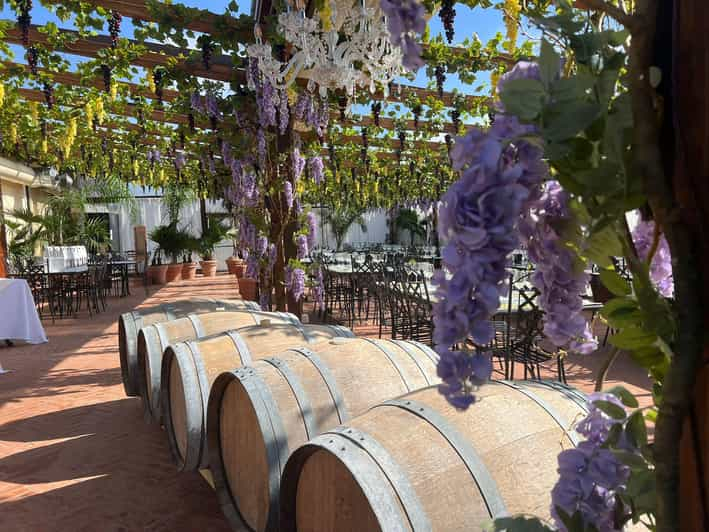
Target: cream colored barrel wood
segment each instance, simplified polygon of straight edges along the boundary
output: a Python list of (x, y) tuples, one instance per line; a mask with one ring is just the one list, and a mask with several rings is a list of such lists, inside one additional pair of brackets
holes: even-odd
[(246, 309), (259, 310), (259, 305), (251, 301), (197, 298), (188, 300), (180, 300), (170, 303), (121, 314), (118, 321), (119, 341), (119, 353), (123, 385), (127, 396), (136, 396), (140, 394), (139, 376), (141, 371), (138, 363), (137, 350), (138, 333), (143, 326), (152, 324), (157, 322), (173, 320), (191, 313), (213, 312), (219, 310), (225, 310)]
[[(206, 444), (206, 415), (210, 389), (217, 376), (223, 372), (296, 346), (307, 346), (314, 349), (332, 339), (339, 336), (353, 337), (351, 331), (342, 327), (323, 325), (306, 325), (275, 324), (267, 326), (251, 326), (200, 340), (174, 344), (166, 349), (163, 357), (160, 395), (158, 401), (162, 409), (162, 419), (165, 426), (174, 460), (183, 471), (207, 467), (208, 463)], [(174, 386), (175, 379), (181, 379), (181, 387)]]
[(280, 475), (290, 452), (322, 432), (349, 420), (382, 401), (437, 383), (436, 368), (437, 356), (429, 347), (413, 342), (358, 338), (354, 339), (336, 339), (315, 352), (300, 348), (291, 349), (275, 357), (254, 362), (251, 366), (221, 375), (214, 384), (209, 401), (207, 427), (210, 464), (222, 508), (234, 529), (271, 530), (277, 528), (279, 499)]
[(550, 493), (557, 478), (556, 458), (560, 450), (573, 447), (578, 441), (572, 428), (586, 413), (583, 395), (561, 384), (537, 382), (493, 382), (483, 385), (477, 393), (478, 401), (464, 412), (454, 410), (433, 386), (380, 404), (348, 423), (323, 433), (292, 453), (283, 472), (281, 484), (280, 527), (283, 532), (299, 530), (377, 531), (415, 531), (424, 530), (457, 531), (477, 530), (496, 516), (521, 513), (549, 517)]
[(202, 338), (223, 332), (263, 323), (288, 323), (296, 325), (301, 323), (295, 315), (283, 312), (266, 312), (243, 309), (235, 311), (223, 311), (199, 314), (190, 314), (185, 317), (170, 321), (155, 323), (141, 328), (138, 337), (138, 363), (142, 373), (139, 383), (146, 420), (160, 422), (161, 412), (158, 400), (160, 392), (162, 358), (164, 350), (171, 344)]

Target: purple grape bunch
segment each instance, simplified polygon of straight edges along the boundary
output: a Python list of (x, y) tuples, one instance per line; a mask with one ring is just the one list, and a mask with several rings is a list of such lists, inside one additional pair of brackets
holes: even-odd
[(27, 48), (26, 57), (30, 71), (34, 76), (38, 75), (38, 68), (39, 52), (37, 48), (33, 45)]
[(456, 13), (454, 6), (455, 0), (442, 0), (439, 16), (442, 22), (448, 43), (452, 43), (454, 36), (454, 24)]
[(108, 21), (109, 32), (111, 40), (111, 44), (112, 48), (116, 48), (118, 43), (118, 37), (119, 37), (122, 19), (122, 15), (116, 10), (112, 10), (111, 15)]
[(18, 3), (19, 14), (17, 20), (21, 33), (21, 39), (23, 46), (28, 47), (30, 43), (29, 35), (31, 23), (31, 17), (30, 12), (33, 5), (32, 0), (21, 0)]
[(55, 101), (54, 88), (52, 84), (48, 82), (43, 82), (42, 90), (45, 100), (47, 106), (49, 110), (53, 109)]
[(443, 98), (444, 92), (444, 85), (446, 78), (445, 67), (439, 63), (435, 68), (434, 71), (436, 81), (437, 91), (439, 98)]
[(110, 66), (106, 64), (101, 64), (100, 67), (102, 75), (105, 93), (110, 93), (111, 89), (112, 77), (112, 72)]

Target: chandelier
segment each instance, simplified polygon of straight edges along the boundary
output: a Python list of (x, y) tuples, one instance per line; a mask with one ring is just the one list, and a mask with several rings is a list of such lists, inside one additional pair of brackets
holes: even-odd
[(330, 2), (329, 24), (324, 28), (317, 13), (311, 18), (306, 16), (304, 8), (290, 9), (278, 16), (278, 31), (290, 45), (291, 56), (285, 63), (273, 57), (271, 46), (261, 40), (260, 27), (256, 27), (256, 42), (247, 48), (247, 56), (257, 60), (261, 74), (277, 89), (285, 89), (298, 77), (308, 78), (308, 88), (313, 91), (316, 84), (322, 97), (326, 96), (328, 89), (343, 89), (349, 96), (353, 95), (356, 87), (366, 87), (373, 93), (379, 83), (387, 93), (389, 83), (405, 72), (402, 63), (402, 53), (399, 47), (392, 45), (384, 16), (379, 9), (365, 6), (364, 0), (355, 8), (348, 6), (338, 12), (336, 1), (325, 0)]

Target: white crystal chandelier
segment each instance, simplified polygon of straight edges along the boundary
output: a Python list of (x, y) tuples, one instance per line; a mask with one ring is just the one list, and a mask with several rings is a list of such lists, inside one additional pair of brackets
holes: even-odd
[(248, 57), (257, 59), (261, 74), (277, 89), (285, 89), (298, 77), (309, 78), (308, 88), (313, 91), (316, 84), (322, 97), (326, 96), (328, 89), (344, 89), (348, 95), (353, 96), (356, 87), (366, 87), (373, 93), (378, 83), (387, 91), (389, 83), (404, 73), (401, 49), (391, 44), (385, 20), (378, 7), (367, 7), (363, 1), (356, 7), (350, 6), (339, 13), (336, 2), (329, 0), (330, 4), (329, 28), (325, 31), (316, 12), (313, 18), (307, 17), (302, 4), (279, 15), (278, 22), (278, 31), (291, 46), (291, 56), (287, 63), (274, 59), (270, 44), (262, 42), (258, 25), (256, 29), (256, 42), (247, 48)]

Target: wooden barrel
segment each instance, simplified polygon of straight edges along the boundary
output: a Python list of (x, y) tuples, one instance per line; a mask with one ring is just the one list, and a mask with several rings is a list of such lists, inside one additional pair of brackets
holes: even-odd
[(314, 353), (304, 349), (292, 349), (274, 358), (257, 361), (248, 367), (225, 373), (217, 378), (210, 397), (207, 428), (210, 463), (222, 509), (234, 528), (241, 530), (244, 524), (253, 531), (277, 529), (280, 477), (289, 453), (324, 431), (346, 422), (381, 402), (439, 382), (436, 372), (437, 355), (427, 346), (414, 342), (358, 338), (349, 340), (337, 340)]
[(190, 314), (185, 317), (171, 321), (155, 323), (142, 328), (138, 335), (138, 366), (140, 370), (139, 380), (140, 392), (147, 420), (159, 421), (161, 414), (158, 402), (163, 352), (170, 344), (203, 338), (227, 331), (264, 323), (288, 323), (300, 326), (300, 320), (293, 314), (282, 312), (267, 312), (244, 309), (237, 311), (223, 311), (201, 314)]
[(212, 312), (220, 310), (232, 310), (245, 309), (260, 310), (259, 305), (251, 301), (237, 300), (220, 300), (201, 298), (178, 301), (170, 303), (121, 314), (118, 321), (119, 343), (119, 352), (123, 384), (126, 395), (136, 397), (140, 392), (137, 352), (137, 339), (139, 330), (144, 326), (158, 322), (174, 320), (190, 313), (199, 313)]
[(192, 470), (208, 466), (206, 443), (206, 418), (208, 398), (212, 384), (220, 373), (252, 362), (257, 359), (267, 357), (290, 347), (307, 345), (317, 347), (336, 337), (353, 337), (352, 331), (343, 327), (326, 325), (305, 325), (278, 324), (266, 326), (251, 326), (200, 340), (174, 344), (165, 350), (163, 357), (160, 395), (158, 401), (162, 409), (162, 420), (165, 426), (171, 450), (175, 461), (181, 470)]
[(478, 393), (479, 400), (466, 411), (456, 411), (433, 386), (378, 405), (349, 423), (326, 432), (295, 451), (286, 464), (281, 483), (280, 530), (285, 531), (335, 530), (342, 532), (439, 530), (444, 531), (462, 531), (479, 530), (494, 517), (511, 514), (531, 514), (544, 518), (549, 518), (551, 490), (557, 479), (557, 454), (578, 444), (577, 434), (569, 429), (586, 413), (583, 395), (559, 384), (533, 382), (492, 382), (481, 387)]

